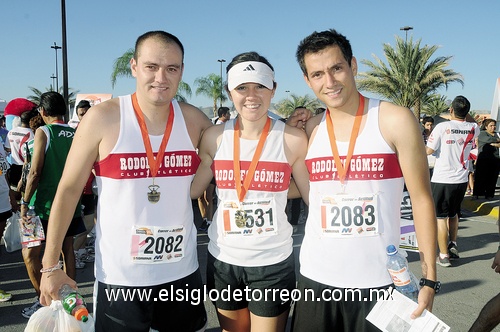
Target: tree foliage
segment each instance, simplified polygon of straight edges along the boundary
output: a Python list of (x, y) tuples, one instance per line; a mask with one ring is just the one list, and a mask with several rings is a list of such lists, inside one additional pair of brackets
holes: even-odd
[(420, 118), (421, 107), (427, 96), (435, 94), (437, 90), (443, 87), (447, 88), (450, 83), (457, 83), (464, 84), (462, 75), (448, 68), (452, 56), (443, 56), (431, 59), (438, 48), (436, 45), (425, 45), (421, 47), (421, 40), (417, 40), (414, 44), (412, 37), (408, 42), (397, 36), (394, 49), (389, 43), (382, 45), (387, 64), (375, 55), (372, 55), (375, 61), (363, 60), (360, 61), (370, 69), (366, 72), (360, 73), (357, 82), (359, 89), (377, 94), (396, 104), (412, 109), (416, 117)]
[(285, 118), (289, 117), (297, 107), (304, 107), (314, 112), (317, 108), (323, 106), (321, 102), (317, 99), (310, 96), (311, 95), (299, 96), (291, 93), (290, 98), (284, 99), (279, 102), (275, 106), (276, 108), (276, 112)]
[(217, 116), (217, 104), (218, 102), (222, 103), (227, 100), (227, 98), (223, 90), (223, 85), (222, 76), (212, 73), (207, 76), (197, 78), (194, 83), (197, 87), (195, 91), (196, 95), (202, 95), (207, 97), (213, 101), (213, 108), (214, 116)]
[[(41, 96), (44, 92), (54, 91), (56, 90), (54, 89), (51, 84), (50, 87), (46, 87), (44, 91), (43, 91), (29, 85), (29, 89), (32, 91), (33, 95), (29, 95), (26, 99), (27, 99), (38, 105), (40, 104), (40, 100)], [(75, 107), (76, 95), (80, 92), (68, 87), (68, 95), (69, 107), (71, 108)], [(58, 92), (62, 95), (63, 95), (64, 87), (59, 87), (59, 91)]]

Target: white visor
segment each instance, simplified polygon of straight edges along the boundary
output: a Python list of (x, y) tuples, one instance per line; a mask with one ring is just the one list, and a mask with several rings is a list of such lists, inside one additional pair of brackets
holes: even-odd
[(272, 69), (267, 65), (261, 62), (253, 61), (249, 61), (236, 64), (229, 70), (228, 75), (228, 90), (230, 91), (234, 89), (239, 85), (245, 83), (257, 83), (262, 85), (271, 90), (273, 89), (274, 85), (274, 73)]

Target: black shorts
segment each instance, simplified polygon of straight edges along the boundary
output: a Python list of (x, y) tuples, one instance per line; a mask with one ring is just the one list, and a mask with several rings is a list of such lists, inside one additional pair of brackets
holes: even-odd
[[(356, 295), (353, 301), (350, 292), (346, 292), (344, 288), (338, 288), (322, 284), (301, 275), (300, 274), (298, 284), (298, 290), (301, 295), (301, 299), (294, 304), (292, 323), (292, 331), (298, 332), (307, 331), (353, 331), (375, 332), (381, 331), (365, 318), (377, 302), (376, 296), (370, 297), (371, 290), (379, 290), (388, 289), (390, 285), (385, 287), (369, 289), (359, 289), (361, 298), (368, 299), (359, 301)], [(331, 294), (349, 294), (337, 300), (319, 300), (318, 297), (326, 290)], [(305, 299), (307, 293), (310, 294), (311, 290), (314, 295), (315, 301)]]
[[(214, 304), (218, 309), (227, 310), (236, 310), (247, 308), (255, 315), (263, 317), (276, 317), (289, 309), (291, 304), (291, 296), (281, 296), (281, 294), (289, 294), (294, 290), (296, 285), (295, 266), (295, 261), (293, 252), (287, 259), (279, 263), (267, 266), (253, 267), (246, 267), (238, 266), (222, 262), (208, 252), (207, 265), (207, 287), (209, 291), (216, 290), (219, 296)], [(214, 299), (211, 293), (209, 299)]]
[(11, 210), (7, 210), (9, 211), (1, 212), (0, 215), (0, 221), (7, 221), (7, 219), (9, 219), (12, 215), (13, 214)]
[(7, 172), (7, 178), (9, 186), (10, 186), (17, 189), (17, 186), (21, 178), (22, 170), (23, 165), (17, 165), (13, 164), (13, 166), (12, 164)]
[[(152, 328), (159, 331), (197, 331), (203, 328), (208, 322), (203, 300), (203, 287), (201, 274), (198, 268), (194, 273), (176, 281), (160, 285), (145, 287), (129, 287), (113, 285), (98, 282), (97, 289), (97, 298), (95, 310), (95, 332), (122, 331), (148, 331)], [(175, 294), (182, 293), (199, 294), (198, 303), (191, 296), (191, 300), (182, 300), (172, 299), (170, 296), (172, 289)], [(136, 297), (132, 300), (123, 298), (123, 291), (136, 294), (140, 292), (150, 294), (149, 301), (144, 298), (140, 300)], [(120, 295), (115, 298), (107, 299), (112, 293)], [(168, 292), (168, 300), (159, 300), (164, 298)]]
[(467, 188), (467, 183), (455, 184), (451, 184), (435, 183), (431, 182), (431, 186), (434, 203), (436, 211), (436, 217), (440, 219), (447, 218), (451, 218), (456, 216), (460, 211), (462, 202), (466, 192)]
[(93, 194), (83, 194), (81, 198), (81, 205), (83, 205), (83, 214), (86, 215), (94, 214), (96, 207), (97, 202), (97, 198), (98, 197)]
[[(82, 218), (78, 217), (73, 219), (72, 220), (65, 236), (66, 237), (73, 236), (77, 235), (86, 231), (86, 228)], [(45, 233), (46, 238), (47, 236), (48, 224), (48, 220), (42, 219), (41, 218), (41, 222)]]

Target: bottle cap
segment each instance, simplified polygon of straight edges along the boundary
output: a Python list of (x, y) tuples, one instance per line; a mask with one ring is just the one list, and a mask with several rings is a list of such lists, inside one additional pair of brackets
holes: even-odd
[(398, 251), (394, 245), (389, 245), (388, 247), (387, 245), (386, 252), (387, 250), (387, 255), (393, 255), (397, 253)]
[(74, 316), (77, 320), (82, 320), (80, 321), (85, 322), (88, 320), (88, 316), (89, 314), (87, 309), (83, 307), (83, 308), (78, 309), (75, 313)]

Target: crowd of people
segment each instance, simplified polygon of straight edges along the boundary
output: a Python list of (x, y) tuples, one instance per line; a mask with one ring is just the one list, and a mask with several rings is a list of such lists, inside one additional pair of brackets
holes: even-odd
[[(295, 301), (291, 331), (378, 331), (366, 318), (378, 299), (370, 297), (371, 290), (387, 290), (394, 284), (386, 268), (386, 246), (400, 242), (400, 204), (405, 187), (410, 194), (422, 268), (417, 308), (411, 314), (412, 319), (433, 308), (434, 294), (440, 289), (435, 265), (450, 266), (450, 259), (459, 259), (457, 240), (460, 206), (467, 189), (470, 153), (477, 138), (479, 152), (476, 164), (474, 195), (494, 196), (493, 173), (498, 177), (498, 140), (494, 122), (484, 121), (482, 131), (474, 121), (466, 121), (471, 105), (464, 96), (456, 96), (450, 107), (451, 121), (435, 125), (427, 118), (424, 131), (409, 109), (362, 95), (355, 85), (359, 66), (348, 39), (334, 29), (313, 33), (300, 41), (295, 55), (306, 83), (325, 107), (314, 112), (298, 107), (286, 122), (271, 119), (267, 113), (277, 87), (273, 65), (263, 55), (253, 51), (236, 54), (227, 67), (226, 92), (239, 115), (231, 120), (228, 107), (221, 107), (214, 123), (196, 107), (174, 99), (184, 68), (184, 46), (176, 36), (164, 31), (150, 31), (138, 37), (129, 67), (136, 82), (135, 92), (93, 106), (83, 101), (76, 106), (80, 122), (75, 130), (62, 121), (67, 108), (61, 95), (54, 91), (42, 94), (39, 105), (32, 104), (21, 116), (21, 126), (11, 133), (17, 147), (0, 153), (0, 227), (17, 208), (25, 219), (28, 206), (33, 206), (45, 229), (44, 258), (40, 258), (42, 246), (23, 248), (23, 258), (38, 299), (21, 313), (27, 318), (59, 296), (58, 291), (64, 283), (76, 288), (75, 271), (78, 262), (95, 260), (94, 315), (96, 331), (203, 331), (208, 321), (203, 301), (155, 301), (166, 289), (173, 294), (205, 291), (197, 256), (197, 234), (191, 202), (198, 200), (205, 220), (201, 230), (208, 232), (206, 289), (220, 293), (228, 291), (230, 296), (213, 301), (221, 329), (228, 331), (285, 331), (292, 299), (247, 296), (256, 293), (312, 292), (319, 294), (357, 288), (366, 300), (344, 297), (338, 301)], [(299, 261), (299, 273), (296, 277), (292, 235), (294, 230), (285, 209), (292, 199), (307, 206), (307, 218)], [(151, 291), (148, 300), (123, 298), (124, 291)], [(85, 246), (88, 232), (95, 231), (95, 248), (90, 253)], [(45, 123), (35, 130), (29, 128), (35, 116)], [(3, 161), (9, 152), (16, 155), (12, 165)], [(0, 300), (9, 299), (9, 294), (0, 290)], [(435, 155), (435, 163), (430, 167), (428, 155)], [(10, 166), (13, 176), (4, 180)], [(346, 227), (356, 227), (354, 232), (344, 232)], [(109, 297), (110, 291), (123, 296)]]

